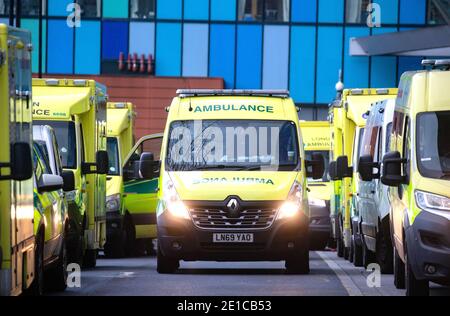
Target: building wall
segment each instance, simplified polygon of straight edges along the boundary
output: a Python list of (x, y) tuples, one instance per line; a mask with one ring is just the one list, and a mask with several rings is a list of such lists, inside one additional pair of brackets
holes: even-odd
[[(222, 89), (224, 85), (222, 78), (167, 78), (144, 77), (110, 76), (104, 75), (99, 76), (83, 76), (83, 78), (95, 80), (107, 86), (109, 101), (118, 102), (128, 101), (134, 103), (137, 114), (135, 129), (136, 139), (148, 134), (163, 132), (167, 117), (167, 113), (164, 108), (170, 105), (173, 98), (176, 94), (176, 89), (196, 89), (200, 88), (213, 89)], [(51, 77), (62, 78), (75, 78), (80, 76), (68, 75), (55, 75)]]
[[(363, 36), (420, 27), (426, 23), (427, 0), (377, 0), (382, 7), (382, 28), (368, 28), (363, 17), (356, 23), (350, 23), (345, 8), (352, 1), (361, 4), (365, 0), (284, 0), (289, 6), (289, 15), (286, 21), (238, 21), (240, 7), (236, 0), (155, 0), (156, 13), (148, 19), (132, 18), (129, 0), (104, 0), (98, 17), (82, 18), (80, 28), (69, 28), (66, 24), (66, 7), (70, 0), (48, 0), (43, 30), (43, 72), (49, 74), (98, 75), (107, 73), (106, 64), (116, 61), (120, 53), (152, 54), (156, 61), (156, 77), (223, 77), (227, 88), (242, 88), (289, 89), (295, 101), (305, 105), (327, 104), (335, 95), (334, 87), (338, 77), (338, 70), (342, 69), (346, 87), (390, 87), (396, 85), (403, 70), (420, 68), (420, 58), (384, 56), (374, 57), (351, 57), (348, 53), (348, 44), (351, 37)], [(33, 70), (37, 73), (38, 29), (37, 17), (27, 16), (22, 21), (23, 26), (32, 31), (35, 50), (33, 57)], [(261, 2), (266, 0), (247, 0)]]

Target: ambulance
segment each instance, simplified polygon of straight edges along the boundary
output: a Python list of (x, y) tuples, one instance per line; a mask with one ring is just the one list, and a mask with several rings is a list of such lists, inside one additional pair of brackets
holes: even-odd
[(421, 63), (430, 69), (422, 71), (406, 72), (401, 77), (394, 113), (389, 152), (383, 156), (381, 171), (381, 180), (383, 184), (390, 186), (389, 190), (391, 229), (394, 246), (394, 281), (397, 288), (406, 288), (406, 295), (429, 295), (429, 282), (450, 285), (450, 142), (449, 138), (450, 112), (450, 60), (425, 60)]
[(126, 253), (131, 254), (132, 247), (125, 247), (131, 243), (128, 239), (132, 238), (131, 234), (125, 235), (123, 222), (124, 218), (124, 205), (123, 200), (124, 190), (124, 186), (122, 166), (125, 158), (131, 150), (134, 144), (134, 122), (136, 114), (132, 103), (126, 102), (108, 102), (107, 107), (107, 149), (109, 162), (107, 178), (106, 207), (107, 233), (107, 238), (105, 246), (105, 255), (109, 257), (121, 257)]
[(397, 88), (383, 88), (381, 89), (347, 89), (343, 91), (340, 99), (334, 101), (330, 106), (329, 119), (332, 126), (331, 139), (332, 147), (330, 160), (335, 161), (330, 164), (330, 175), (334, 182), (334, 190), (331, 214), (333, 236), (337, 244), (337, 255), (351, 261), (361, 261), (361, 257), (368, 259), (368, 255), (353, 250), (360, 249), (362, 241), (358, 238), (361, 234), (352, 234), (358, 231), (358, 210), (355, 206), (355, 197), (358, 193), (359, 176), (357, 172), (357, 167), (362, 138), (371, 104), (378, 101), (395, 98), (397, 94)]
[(68, 262), (82, 263), (86, 267), (92, 267), (96, 265), (97, 252), (104, 246), (106, 239), (106, 174), (108, 170), (108, 163), (106, 129), (106, 110), (107, 100), (106, 87), (92, 80), (76, 79), (33, 79), (33, 119), (36, 125), (50, 125), (55, 132), (64, 170), (68, 171), (65, 176), (65, 181), (74, 182), (74, 190), (66, 192), (69, 217), (69, 229), (66, 240), (68, 255)]
[(35, 273), (35, 251), (36, 245), (33, 221), (34, 216), (33, 207), (33, 187), (32, 140), (31, 123), (32, 119), (31, 106), (31, 36), (29, 32), (0, 24), (0, 107), (1, 111), (0, 120), (0, 143), (3, 147), (0, 151), (0, 295), (19, 295), (27, 290), (31, 291)]
[(312, 177), (308, 177), (308, 197), (310, 212), (310, 224), (309, 228), (310, 240), (310, 249), (319, 250), (325, 248), (330, 238), (331, 229), (330, 218), (330, 196), (332, 192), (332, 186), (328, 175), (329, 155), (331, 147), (330, 140), (330, 124), (326, 121), (300, 121), (301, 130), (303, 138), (306, 159), (311, 159), (313, 154), (321, 154), (324, 158), (324, 167), (325, 171), (321, 178), (316, 180), (312, 179)]
[(307, 192), (307, 177), (321, 178), (323, 174), (323, 155), (313, 155), (314, 160), (306, 160), (298, 117), (297, 109), (287, 91), (251, 90), (178, 90), (170, 106), (159, 159), (151, 152), (142, 152), (135, 162), (139, 167), (135, 177), (149, 179), (158, 176), (157, 205), (157, 272), (162, 273), (173, 273), (178, 269), (180, 260), (191, 261), (201, 260), (212, 261), (252, 261), (257, 260), (286, 261), (287, 272), (304, 274), (309, 273), (309, 247), (308, 243), (309, 211)]

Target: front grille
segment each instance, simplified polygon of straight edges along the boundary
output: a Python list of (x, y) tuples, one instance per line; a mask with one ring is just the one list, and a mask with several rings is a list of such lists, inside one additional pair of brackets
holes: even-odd
[(191, 216), (194, 223), (197, 227), (205, 229), (264, 229), (270, 227), (275, 219), (277, 209), (244, 209), (235, 217), (230, 217), (227, 211), (217, 208), (191, 208), (190, 211)]

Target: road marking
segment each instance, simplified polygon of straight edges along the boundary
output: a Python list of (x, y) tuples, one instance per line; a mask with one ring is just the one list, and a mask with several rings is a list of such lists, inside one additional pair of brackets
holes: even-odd
[(339, 265), (330, 258), (323, 252), (317, 251), (316, 253), (321, 257), (334, 272), (339, 279), (341, 283), (346, 290), (349, 296), (361, 296), (363, 295), (359, 288), (357, 286), (353, 281)]
[(134, 277), (135, 272), (121, 272), (118, 277), (119, 278), (129, 278)]

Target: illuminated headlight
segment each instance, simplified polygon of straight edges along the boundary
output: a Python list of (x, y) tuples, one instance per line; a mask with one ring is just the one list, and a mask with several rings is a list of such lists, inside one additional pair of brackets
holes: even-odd
[(446, 197), (426, 192), (416, 190), (415, 193), (416, 204), (420, 209), (428, 211), (450, 211), (450, 199)]
[(171, 179), (168, 173), (166, 173), (164, 185), (163, 190), (163, 200), (166, 210), (172, 215), (177, 218), (190, 219), (189, 211), (185, 205), (181, 200)]
[(76, 197), (77, 191), (78, 190), (74, 190), (66, 192), (65, 193), (65, 194), (67, 202), (74, 202)]
[(108, 212), (111, 212), (119, 210), (120, 206), (120, 194), (112, 194), (114, 195), (107, 196), (106, 199), (106, 208)]
[(278, 219), (291, 218), (295, 216), (300, 212), (302, 208), (303, 194), (303, 190), (301, 185), (298, 181), (294, 181), (287, 198), (280, 208), (278, 212)]
[(324, 200), (315, 198), (310, 198), (309, 197), (308, 202), (310, 206), (319, 207), (326, 207), (326, 204)]

